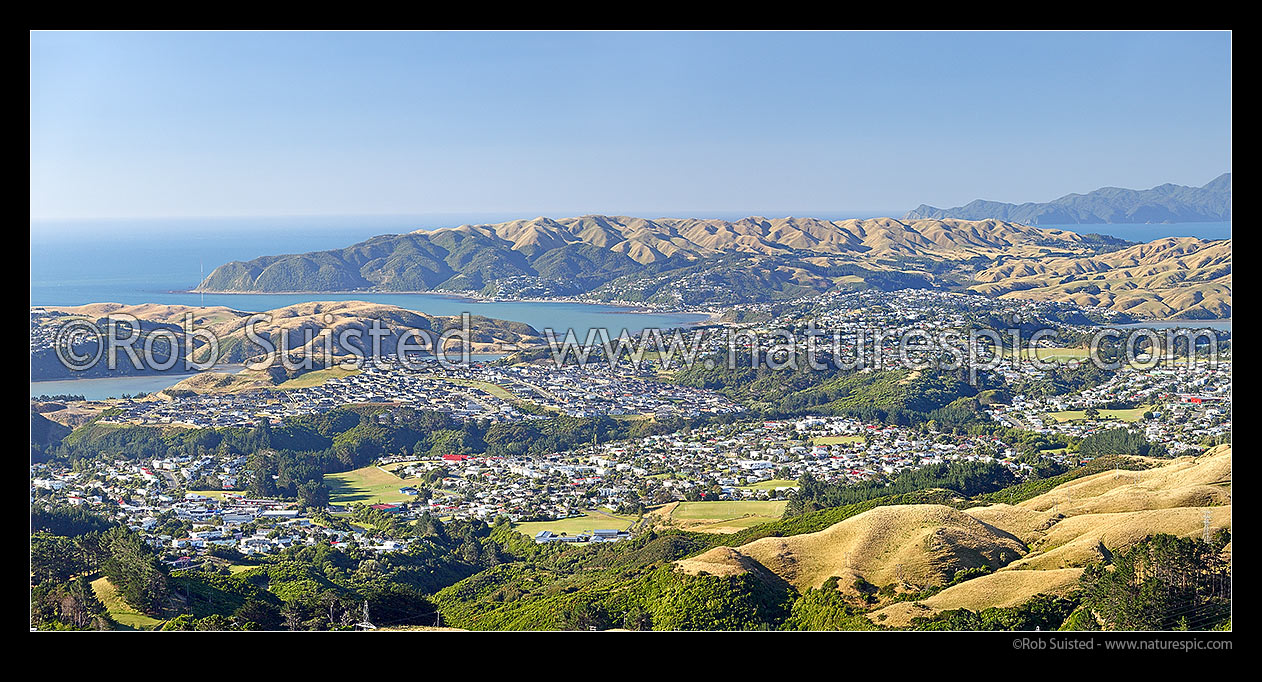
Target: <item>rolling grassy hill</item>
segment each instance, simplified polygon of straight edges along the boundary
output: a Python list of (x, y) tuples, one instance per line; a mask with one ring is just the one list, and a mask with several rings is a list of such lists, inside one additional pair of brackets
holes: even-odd
[[(390, 305), (359, 301), (310, 301), (258, 313), (264, 317), (254, 323), (253, 329), (258, 336), (298, 357), (318, 352), (327, 336), (334, 356), (348, 356), (354, 348), (362, 352), (370, 350), (368, 330), (375, 320), (390, 333), (381, 337), (381, 347), (392, 352), (402, 334), (414, 331), (424, 338), (415, 343), (437, 345), (444, 331), (461, 329), (459, 316), (435, 316)], [(131, 316), (140, 321), (143, 333), (160, 329), (181, 333), (184, 315), (194, 315), (196, 328), (210, 332), (219, 340), (219, 363), (238, 363), (263, 356), (264, 350), (247, 338), (247, 327), (256, 314), (221, 307), (207, 308), (174, 305), (96, 303), (79, 306), (45, 308), (56, 315), (48, 324), (69, 318), (82, 318), (103, 324), (110, 316)], [(538, 331), (523, 323), (471, 315), (469, 347), (472, 352), (496, 352), (502, 348), (513, 348), (541, 343), (543, 339)], [(193, 354), (195, 360), (207, 361), (207, 346), (200, 339), (193, 339), (198, 345)], [(444, 342), (447, 349), (457, 348), (461, 340), (449, 337)]]
[[(603, 546), (520, 546), (518, 560), (483, 571), (441, 591), (435, 598), (446, 624), (467, 629), (579, 629), (596, 628), (711, 629), (852, 629), (969, 627), (969, 623), (1004, 628), (1060, 627), (1083, 598), (1080, 579), (1102, 561), (1159, 532), (1199, 538), (1205, 511), (1210, 513), (1211, 529), (1230, 528), (1230, 447), (1225, 445), (1197, 458), (1124, 462), (1116, 458), (1036, 484), (1024, 483), (995, 495), (1014, 504), (985, 504), (986, 495), (971, 499), (937, 488), (818, 510), (721, 535), (667, 528), (640, 532), (633, 541)], [(685, 511), (685, 515), (712, 516), (730, 514), (717, 508)], [(676, 513), (679, 505), (654, 511)]]
[[(1039, 595), (1062, 596), (1073, 591), (1084, 568), (1157, 533), (1199, 538), (1208, 519), (1211, 532), (1230, 527), (1231, 446), (1220, 446), (1200, 456), (1150, 462), (1150, 469), (1105, 471), (1074, 478), (1019, 503), (978, 506), (962, 510), (938, 504), (892, 504), (851, 515), (820, 531), (759, 539), (714, 548), (674, 562), (677, 570), (690, 575), (737, 576), (756, 569), (768, 570), (802, 591), (821, 587), (835, 578), (836, 590), (853, 593), (857, 579), (876, 586), (894, 585), (894, 593), (929, 589), (930, 597), (897, 602), (868, 614), (872, 621), (886, 627), (906, 627), (912, 619), (954, 609), (978, 610), (1016, 606)], [(951, 585), (952, 579), (971, 570), (985, 574)]]
[(840, 577), (842, 586), (850, 586), (858, 577), (878, 586), (896, 582), (927, 586), (944, 584), (959, 570), (997, 564), (1005, 564), (1021, 555), (1025, 548), (1015, 537), (982, 523), (960, 511), (943, 505), (897, 505), (878, 507), (840, 522), (822, 531), (782, 538), (763, 538), (735, 548), (719, 548), (677, 564), (684, 572), (697, 572), (698, 566), (730, 561), (733, 552), (758, 563), (799, 589), (818, 588), (832, 576)]
[(1190, 319), (1226, 318), (1231, 316), (1232, 295), (1231, 266), (1232, 240), (1213, 241), (1172, 237), (1130, 247), (1110, 253), (1033, 259), (1025, 258), (1007, 259), (977, 273), (971, 290), (989, 296), (1004, 298), (1061, 301), (1070, 301), (1080, 305), (1110, 308), (1143, 317)]
[(880, 218), (831, 221), (812, 218), (747, 218), (736, 221), (588, 215), (562, 219), (540, 218), (380, 236), (342, 249), (265, 257), (220, 265), (197, 288), (203, 291), (253, 292), (312, 291), (460, 291), (509, 296), (586, 295), (598, 300), (634, 301), (680, 307), (784, 300), (837, 288), (932, 288), (962, 283), (987, 296), (1064, 301), (1106, 307), (1148, 317), (1230, 317), (1230, 240), (1211, 242), (1193, 239), (1160, 240), (1139, 246), (1115, 239), (992, 219), (918, 218)]
[(872, 612), (868, 617), (875, 623), (888, 627), (907, 627), (914, 618), (931, 616), (940, 612), (958, 609), (979, 611), (990, 608), (1006, 608), (1020, 605), (1039, 595), (1065, 596), (1077, 588), (1084, 569), (1072, 568), (1044, 571), (1003, 571), (982, 576), (947, 588), (923, 600), (899, 602)]
[(865, 260), (929, 255), (955, 260), (1013, 250), (1022, 254), (1090, 252), (1090, 241), (1072, 232), (1036, 228), (999, 221), (920, 220), (903, 222), (890, 218), (832, 221), (810, 218), (747, 218), (733, 222), (713, 219), (647, 219), (621, 216), (591, 215), (564, 219), (539, 218), (380, 236), (340, 250), (265, 257), (246, 262), (233, 262), (218, 267), (198, 287), (207, 291), (341, 291), (374, 288), (393, 291), (448, 290), (480, 290), (490, 281), (519, 275), (590, 284), (645, 270), (646, 266), (661, 264), (678, 267), (713, 256), (733, 253), (768, 256), (797, 254), (861, 256)]

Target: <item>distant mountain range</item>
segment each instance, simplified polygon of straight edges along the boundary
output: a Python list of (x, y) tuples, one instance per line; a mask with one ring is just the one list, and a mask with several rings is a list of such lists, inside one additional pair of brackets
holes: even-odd
[[(444, 291), (517, 298), (576, 296), (595, 301), (642, 303), (676, 309), (792, 299), (835, 289), (970, 288), (989, 295), (1077, 301), (1161, 318), (1186, 312), (1201, 317), (1230, 316), (1230, 242), (1185, 241), (1176, 249), (1148, 249), (1142, 269), (1135, 263), (1103, 257), (1135, 245), (1117, 238), (990, 220), (872, 218), (832, 221), (813, 218), (660, 219), (593, 215), (562, 219), (541, 218), (379, 236), (343, 249), (262, 257), (220, 265), (199, 285), (198, 290), (224, 292), (399, 292)], [(1108, 271), (1117, 269), (1120, 277), (1149, 275), (1167, 266), (1155, 262), (1175, 257), (1205, 265), (1146, 279), (1152, 287), (1125, 287), (1123, 281), (1103, 282)], [(1071, 284), (1088, 277), (1114, 292), (1102, 295)], [(1213, 259), (1197, 259), (1196, 252), (1217, 244)], [(1180, 291), (1203, 284), (1196, 296), (1175, 297)], [(1007, 262), (1022, 263), (1021, 268), (995, 269)]]
[(1117, 223), (1161, 223), (1229, 221), (1231, 217), (1231, 173), (1225, 173), (1202, 187), (1165, 184), (1146, 190), (1136, 190), (1106, 187), (1084, 194), (1070, 194), (1050, 202), (1016, 204), (979, 200), (957, 207), (944, 209), (923, 205), (905, 214), (904, 220), (955, 218), (969, 220), (995, 219), (1030, 225), (1061, 225)]

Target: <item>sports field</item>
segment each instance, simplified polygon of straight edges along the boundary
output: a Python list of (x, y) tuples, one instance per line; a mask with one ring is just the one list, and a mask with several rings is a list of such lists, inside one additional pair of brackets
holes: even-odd
[(860, 443), (864, 441), (863, 435), (838, 435), (836, 436), (825, 436), (814, 438), (811, 444), (818, 445), (826, 445), (843, 444)]
[[(533, 401), (521, 397), (498, 384), (484, 381), (447, 377), (443, 381), (455, 384), (479, 389), (497, 398), (519, 405), (542, 407)], [(555, 408), (549, 408), (545, 407), (544, 410), (555, 411)]]
[(740, 486), (744, 489), (759, 490), (773, 490), (777, 488), (788, 487), (798, 487), (798, 483), (794, 480), (773, 479), (771, 480), (763, 481), (747, 486)]
[[(1140, 420), (1145, 412), (1157, 409), (1152, 404), (1128, 409), (1098, 409), (1099, 416), (1095, 419), (1104, 420), (1112, 419), (1127, 422), (1134, 422)], [(1086, 419), (1085, 410), (1070, 410), (1050, 413), (1046, 416), (1060, 422), (1066, 422)]]
[(402, 479), (375, 466), (370, 466), (343, 473), (324, 475), (324, 481), (330, 492), (330, 501), (334, 504), (362, 503), (367, 504), (392, 503), (416, 501), (416, 497), (400, 493), (399, 489), (406, 486), (420, 484), (419, 479)]
[(443, 381), (454, 384), (476, 388), (496, 397), (507, 401), (516, 402), (521, 401), (521, 398), (499, 385), (490, 382), (451, 377), (445, 377)]

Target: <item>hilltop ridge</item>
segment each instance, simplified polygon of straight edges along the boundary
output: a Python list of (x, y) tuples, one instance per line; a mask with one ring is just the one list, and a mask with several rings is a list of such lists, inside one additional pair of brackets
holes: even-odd
[(520, 277), (574, 281), (576, 291), (588, 290), (623, 275), (677, 268), (722, 255), (777, 257), (834, 256), (843, 261), (873, 264), (912, 257), (958, 260), (1007, 253), (1033, 256), (1043, 253), (1089, 253), (1099, 241), (1063, 230), (1051, 230), (999, 221), (928, 220), (904, 222), (890, 218), (832, 221), (813, 218), (745, 218), (734, 222), (712, 219), (656, 219), (591, 215), (557, 220), (545, 217), (378, 236), (343, 249), (263, 257), (219, 265), (196, 289), (203, 291), (244, 292), (378, 290), (387, 291), (480, 290), (495, 281)]
[[(1062, 596), (1078, 588), (1084, 568), (1160, 532), (1189, 538), (1231, 527), (1232, 446), (1221, 444), (1197, 456), (1140, 462), (1152, 468), (1101, 472), (1076, 478), (1016, 504), (996, 504), (959, 509), (939, 504), (896, 504), (879, 506), (812, 533), (765, 537), (736, 546), (719, 546), (672, 564), (682, 574), (732, 577), (767, 570), (801, 591), (833, 584), (836, 590), (849, 594), (865, 583), (877, 586), (893, 585), (896, 591), (912, 594), (929, 588), (931, 597), (893, 602), (866, 615), (874, 624), (906, 628), (914, 619), (960, 608), (973, 610), (1020, 605), (1039, 595)], [(981, 571), (981, 575), (952, 583), (952, 579), (969, 571)]]
[(342, 249), (269, 256), (219, 265), (196, 289), (209, 292), (459, 292), (499, 298), (580, 297), (589, 301), (632, 302), (674, 309), (786, 300), (841, 288), (956, 288), (990, 296), (1076, 302), (1156, 318), (1217, 318), (1231, 315), (1230, 240), (1210, 241), (1187, 238), (1136, 244), (1115, 238), (994, 220), (876, 218), (839, 220), (798, 217), (727, 220), (590, 215), (558, 219), (545, 217), (378, 236)]

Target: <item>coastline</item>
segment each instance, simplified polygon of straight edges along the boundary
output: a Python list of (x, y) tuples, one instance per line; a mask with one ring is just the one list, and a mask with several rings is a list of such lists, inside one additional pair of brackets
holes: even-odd
[(254, 291), (208, 290), (190, 289), (188, 290), (173, 290), (167, 293), (186, 294), (236, 295), (309, 295), (313, 296), (324, 295), (420, 295), (470, 301), (476, 303), (567, 303), (615, 308), (614, 313), (645, 314), (679, 314), (704, 316), (706, 320), (688, 323), (687, 327), (717, 324), (722, 314), (718, 311), (657, 308), (640, 304), (590, 301), (567, 297), (553, 298), (509, 298), (485, 297), (463, 292), (382, 290), (337, 290)]

